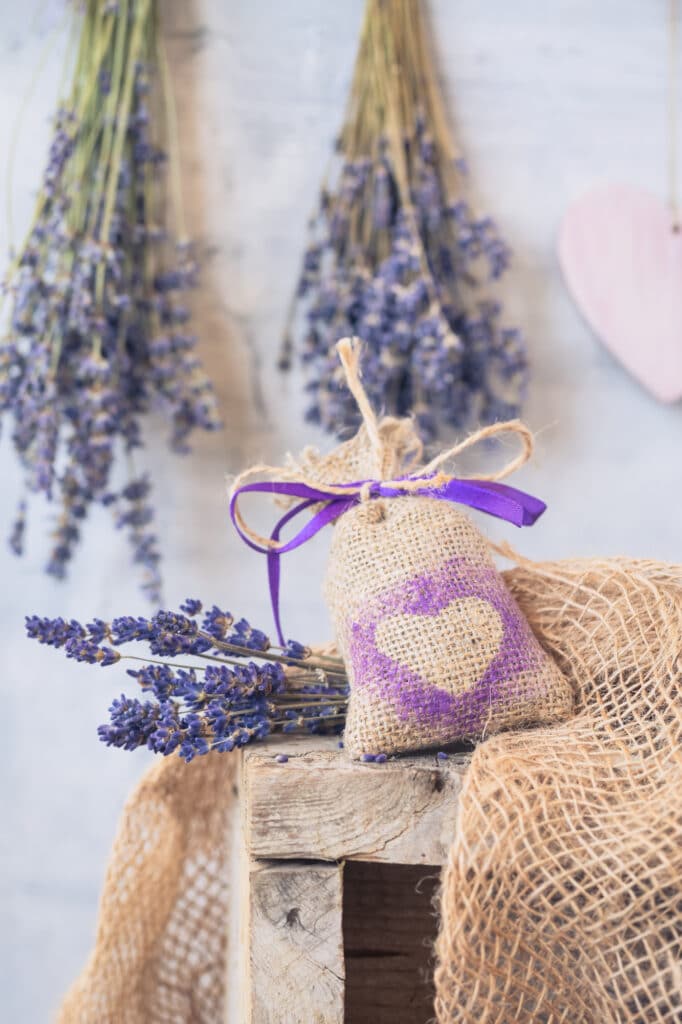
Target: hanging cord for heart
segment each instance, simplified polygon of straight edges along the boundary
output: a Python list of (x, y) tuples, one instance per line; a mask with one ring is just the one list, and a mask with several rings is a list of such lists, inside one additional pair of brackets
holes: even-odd
[(668, 70), (668, 156), (669, 198), (672, 232), (679, 233), (682, 229), (678, 196), (678, 160), (677, 145), (678, 111), (677, 99), (678, 81), (679, 19), (678, 0), (669, 0), (668, 6), (669, 12), (669, 25), (668, 29), (669, 45)]

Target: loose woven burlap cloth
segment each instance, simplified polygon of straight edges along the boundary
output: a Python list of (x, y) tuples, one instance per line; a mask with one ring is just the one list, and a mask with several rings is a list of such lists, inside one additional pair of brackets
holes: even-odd
[[(575, 687), (577, 713), (568, 723), (492, 737), (477, 747), (459, 804), (457, 833), (443, 877), (436, 971), (436, 1015), (439, 1022), (578, 1024), (673, 1023), (682, 1017), (682, 567), (625, 560), (595, 560), (530, 563), (520, 560), (504, 576), (542, 645), (553, 655)], [(64, 1001), (60, 1024), (192, 1024), (224, 1021), (227, 923), (230, 907), (226, 853), (232, 815), (231, 756), (211, 754), (188, 765), (171, 758), (154, 765), (127, 804), (104, 887), (97, 938), (91, 959)]]

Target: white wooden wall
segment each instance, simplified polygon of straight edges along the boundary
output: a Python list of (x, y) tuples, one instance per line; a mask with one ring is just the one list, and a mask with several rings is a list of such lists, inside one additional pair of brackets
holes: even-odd
[[(517, 480), (550, 503), (543, 522), (523, 535), (493, 527), (532, 555), (633, 554), (677, 560), (680, 556), (680, 408), (658, 406), (633, 384), (590, 335), (563, 288), (553, 251), (557, 226), (569, 199), (603, 177), (631, 181), (665, 194), (666, 5), (663, 0), (516, 0), (431, 0), (444, 86), (481, 206), (496, 218), (517, 254), (506, 284), (507, 307), (527, 332), (534, 373), (526, 420), (540, 433), (537, 461)], [(193, 230), (210, 255), (197, 305), (204, 326), (203, 353), (218, 381), (226, 424), (224, 435), (198, 442), (194, 456), (182, 462), (166, 453), (158, 423), (150, 433), (148, 460), (154, 471), (166, 560), (167, 601), (198, 595), (270, 625), (263, 563), (239, 544), (227, 525), (224, 477), (256, 458), (274, 459), (314, 438), (302, 422), (298, 380), (282, 380), (273, 369), (285, 307), (295, 280), (307, 216), (345, 103), (363, 0), (169, 0), (185, 142), (186, 186)], [(99, 887), (119, 808), (147, 758), (102, 748), (95, 730), (125, 678), (71, 663), (22, 637), (25, 612), (85, 616), (144, 611), (122, 538), (111, 533), (107, 516), (93, 518), (69, 584), (56, 585), (41, 574), (45, 509), (32, 510), (29, 557), (17, 562), (0, 546), (2, 653), (0, 900), (6, 915), (0, 953), (0, 988), (6, 1020), (44, 1022), (87, 953), (93, 936)], [(26, 227), (47, 144), (63, 41), (63, 0), (0, 0), (0, 252), (3, 258), (10, 240), (2, 195), (13, 126), (53, 26), (57, 25), (45, 67), (22, 119), (11, 202), (17, 241)], [(283, 604), (287, 634), (314, 641), (328, 636), (318, 592), (326, 538), (285, 565)], [(19, 477), (6, 439), (0, 447), (2, 532), (11, 518)]]

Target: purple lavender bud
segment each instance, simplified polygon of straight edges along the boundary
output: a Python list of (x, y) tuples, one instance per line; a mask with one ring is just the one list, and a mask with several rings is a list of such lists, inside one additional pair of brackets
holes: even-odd
[(37, 639), (41, 643), (56, 647), (63, 647), (71, 640), (79, 640), (85, 638), (87, 634), (86, 629), (75, 620), (66, 621), (61, 618), (49, 619), (33, 615), (25, 617), (26, 631), (29, 638)]
[(8, 541), (10, 549), (15, 555), (20, 555), (23, 553), (26, 522), (26, 502), (22, 500), (19, 505), (16, 517)]
[(109, 637), (109, 625), (101, 619), (97, 618), (85, 624), (85, 626), (89, 639), (96, 644), (100, 644), (104, 639)]
[(111, 625), (111, 630), (114, 644), (119, 645), (133, 641), (150, 641), (154, 635), (154, 627), (153, 622), (143, 617), (121, 616), (113, 619)]
[(138, 479), (130, 482), (121, 492), (121, 496), (128, 501), (138, 501), (147, 497), (150, 491), (150, 482), (146, 475)]
[(250, 649), (256, 651), (265, 651), (269, 649), (270, 645), (270, 641), (266, 634), (259, 630), (252, 627), (244, 618), (235, 623), (225, 639), (225, 642)]
[(111, 648), (101, 647), (87, 639), (73, 637), (66, 642), (64, 646), (67, 657), (82, 662), (101, 665), (103, 667), (113, 664), (119, 660), (121, 656), (119, 652)]
[(186, 599), (180, 606), (181, 610), (185, 612), (188, 615), (192, 617), (198, 615), (201, 611), (203, 606), (201, 601), (197, 599)]
[(285, 652), (286, 656), (295, 660), (304, 660), (311, 655), (310, 649), (306, 647), (297, 641), (293, 640), (286, 640)]
[(203, 631), (220, 640), (224, 640), (233, 623), (234, 619), (230, 613), (222, 610), (214, 605), (204, 616), (201, 627)]

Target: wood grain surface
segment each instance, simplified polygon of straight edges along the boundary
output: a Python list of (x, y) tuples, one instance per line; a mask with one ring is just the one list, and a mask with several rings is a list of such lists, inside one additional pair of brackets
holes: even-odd
[[(245, 816), (245, 832), (250, 855), (255, 858), (336, 860), (351, 859), (396, 863), (440, 865), (444, 861), (454, 835), (458, 796), (469, 759), (467, 755), (451, 755), (447, 761), (439, 761), (432, 755), (394, 759), (382, 764), (367, 764), (351, 761), (333, 739), (305, 739), (272, 741), (244, 752), (243, 812)], [(275, 755), (285, 750), (289, 758), (286, 764), (277, 763)]]
[(252, 866), (249, 879), (250, 908), (248, 989), (244, 1024), (344, 1024), (344, 984), (345, 976), (342, 925), (343, 867), (329, 864), (259, 863)]

